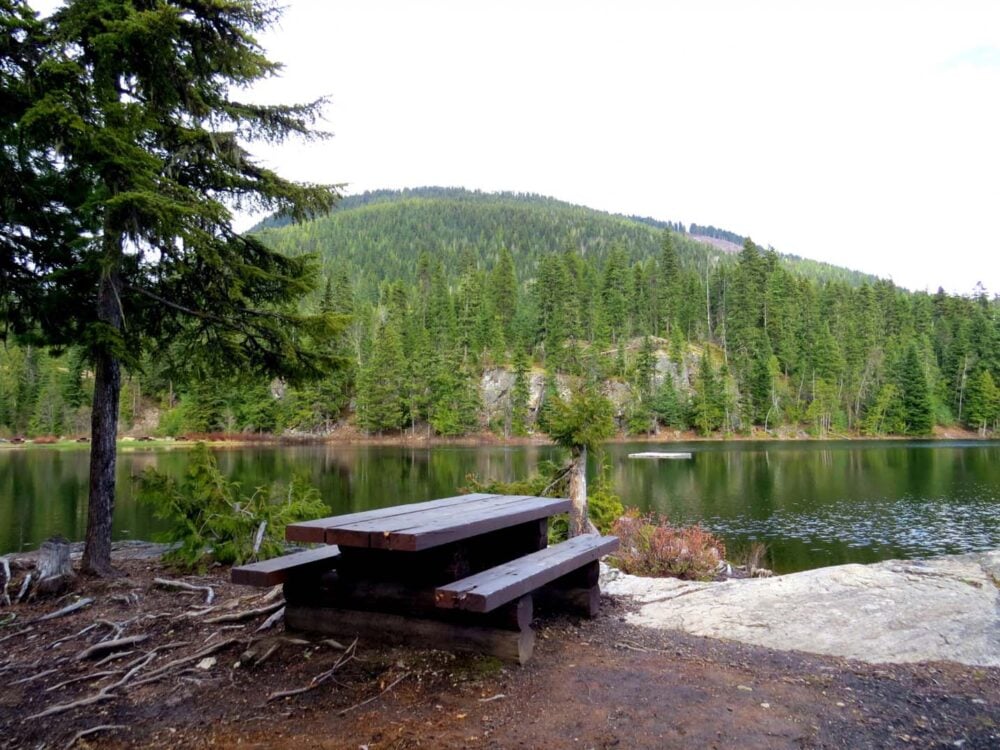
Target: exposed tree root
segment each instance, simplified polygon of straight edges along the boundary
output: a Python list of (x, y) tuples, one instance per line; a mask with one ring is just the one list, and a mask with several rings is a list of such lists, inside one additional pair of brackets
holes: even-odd
[(316, 676), (305, 686), (300, 688), (275, 692), (270, 694), (267, 699), (268, 702), (282, 698), (294, 696), (308, 692), (318, 687), (333, 676), (340, 668), (355, 658), (357, 641), (356, 637), (330, 669)]
[(411, 673), (406, 672), (383, 689), (376, 695), (366, 700), (342, 710), (337, 715), (342, 716), (358, 708), (360, 708), (371, 703), (384, 695), (391, 690)]
[(90, 597), (85, 597), (74, 603), (60, 609), (37, 618), (32, 622), (35, 623), (56, 619), (68, 615), (94, 603), (94, 599)]
[(78, 741), (94, 734), (102, 732), (128, 728), (124, 725), (99, 725), (79, 732), (70, 739), (62, 750), (69, 750), (74, 747)]
[(118, 650), (123, 650), (148, 640), (149, 635), (139, 635), (108, 641), (100, 642), (78, 653), (73, 660), (80, 661), (100, 656)]
[(215, 624), (229, 622), (238, 622), (265, 614), (269, 614), (285, 606), (283, 602), (278, 602), (266, 606), (240, 612), (220, 615), (204, 620), (205, 624)]
[(162, 587), (179, 589), (196, 592), (206, 592), (205, 604), (210, 606), (213, 602), (215, 597), (214, 591), (211, 586), (206, 585), (202, 586), (193, 585), (183, 581), (178, 581), (161, 578), (155, 578), (154, 583)]

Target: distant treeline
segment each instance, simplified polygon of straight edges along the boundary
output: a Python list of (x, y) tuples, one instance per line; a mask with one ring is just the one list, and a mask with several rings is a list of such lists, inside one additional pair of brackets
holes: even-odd
[[(545, 397), (538, 412), (529, 409), (531, 373), (543, 375), (549, 399), (560, 384), (590, 381), (615, 394), (622, 429), (637, 433), (666, 428), (745, 433), (755, 428), (803, 429), (813, 434), (925, 435), (936, 425), (960, 425), (986, 431), (1000, 420), (1000, 304), (983, 293), (973, 298), (908, 292), (888, 282), (812, 261), (788, 259), (745, 240), (739, 255), (723, 254), (680, 233), (534, 196), (490, 195), (444, 190), (352, 198), (332, 215), (303, 225), (262, 228), (266, 241), (290, 254), (313, 252), (322, 257), (323, 277), (306, 305), (345, 317), (347, 327), (333, 346), (344, 364), (333, 376), (300, 386), (246, 380), (238, 375), (216, 380), (178, 376), (171, 351), (163, 352), (130, 374), (126, 420), (145, 402), (161, 406), (160, 431), (321, 431), (346, 418), (370, 433), (415, 428), (452, 436), (488, 427), (507, 434), (528, 432), (545, 419)], [(38, 350), (12, 347), (0, 353), (0, 430), (9, 434), (83, 432), (89, 371), (76, 352), (54, 358)], [(504, 368), (513, 375), (504, 408), (488, 423), (478, 388), (485, 369)]]

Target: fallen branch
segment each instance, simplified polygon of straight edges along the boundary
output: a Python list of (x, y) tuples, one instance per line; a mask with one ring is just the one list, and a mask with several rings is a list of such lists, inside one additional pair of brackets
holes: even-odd
[(267, 606), (235, 613), (219, 615), (202, 621), (208, 624), (215, 624), (229, 622), (237, 622), (273, 612), (284, 607), (284, 603), (278, 602)]
[(483, 698), (479, 699), (478, 703), (489, 703), (498, 700), (503, 699), (506, 697), (504, 693), (500, 693), (493, 696), (487, 698)]
[(316, 676), (305, 686), (300, 688), (281, 691), (270, 694), (267, 699), (267, 702), (281, 698), (289, 697), (305, 693), (314, 689), (329, 679), (343, 666), (355, 658), (356, 646), (358, 640), (356, 637), (353, 641), (330, 669)]
[(128, 728), (124, 725), (100, 725), (88, 729), (79, 731), (65, 746), (63, 750), (70, 750), (80, 740), (94, 734), (99, 732), (110, 731)]
[(73, 660), (80, 661), (96, 657), (113, 651), (122, 650), (146, 641), (149, 637), (148, 635), (140, 635), (108, 641), (98, 643), (78, 653)]
[(93, 603), (94, 599), (90, 597), (85, 597), (74, 603), (55, 611), (35, 619), (33, 623), (41, 622), (63, 617), (79, 610)]
[(406, 672), (386, 687), (378, 694), (366, 700), (342, 710), (337, 715), (342, 716), (356, 709), (364, 706), (380, 698), (392, 689), (411, 673)]
[(183, 581), (177, 581), (160, 578), (155, 578), (154, 583), (162, 587), (179, 589), (196, 592), (202, 591), (206, 593), (205, 605), (211, 605), (215, 597), (214, 591), (211, 586), (196, 586)]

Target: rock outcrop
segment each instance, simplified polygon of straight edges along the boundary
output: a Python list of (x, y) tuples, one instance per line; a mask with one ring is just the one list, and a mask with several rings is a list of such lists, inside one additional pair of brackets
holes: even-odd
[(732, 640), (774, 648), (840, 656), (875, 663), (898, 663), (944, 660), (979, 666), (1000, 666), (1000, 550), (919, 561), (890, 561), (869, 565), (842, 565), (764, 579), (732, 580), (720, 583), (699, 583), (629, 576), (612, 569), (603, 569), (602, 590), (606, 593), (633, 598), (640, 607), (627, 618), (634, 624)]

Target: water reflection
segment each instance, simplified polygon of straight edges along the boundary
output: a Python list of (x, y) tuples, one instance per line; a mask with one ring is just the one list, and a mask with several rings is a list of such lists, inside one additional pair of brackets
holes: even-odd
[[(614, 483), (627, 505), (658, 511), (678, 523), (699, 522), (734, 544), (760, 539), (770, 546), (774, 567), (786, 571), (847, 562), (867, 562), (894, 557), (913, 557), (1000, 547), (1000, 447), (982, 443), (887, 442), (763, 443), (674, 443), (666, 449), (692, 452), (692, 460), (653, 461), (628, 459), (627, 453), (651, 446), (618, 445), (608, 448)], [(217, 453), (222, 470), (249, 490), (276, 479), (302, 475), (318, 487), (333, 514), (453, 495), (470, 473), (507, 479), (525, 476), (541, 460), (557, 454), (549, 447), (434, 448), (316, 445), (312, 446), (226, 448)], [(55, 532), (79, 540), (84, 531), (87, 464), (86, 450), (0, 451), (0, 552), (32, 546)], [(135, 503), (135, 476), (151, 465), (179, 477), (189, 460), (186, 450), (135, 450), (120, 455), (119, 496), (114, 525), (115, 538), (150, 538), (159, 528), (148, 509)]]

